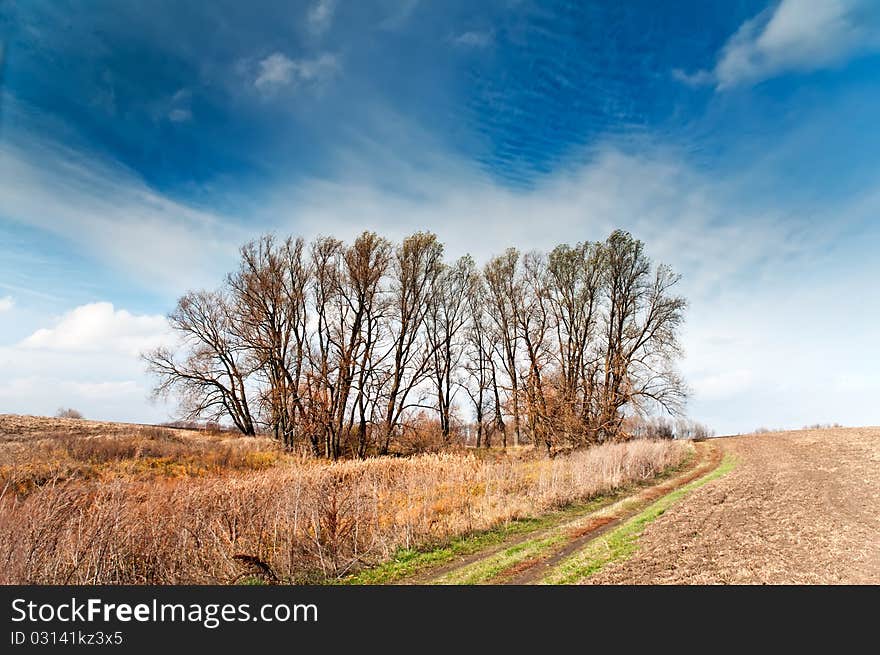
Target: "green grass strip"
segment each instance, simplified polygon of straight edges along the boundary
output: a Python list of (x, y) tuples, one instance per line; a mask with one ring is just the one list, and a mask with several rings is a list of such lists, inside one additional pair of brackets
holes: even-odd
[(491, 556), (480, 560), (468, 566), (453, 571), (437, 579), (434, 583), (446, 585), (473, 585), (487, 582), (502, 572), (523, 561), (534, 558), (558, 545), (564, 541), (565, 535), (561, 530), (550, 535), (541, 538), (524, 541)]
[(490, 530), (482, 531), (456, 538), (441, 546), (422, 550), (418, 549), (401, 549), (395, 552), (391, 559), (375, 566), (338, 580), (336, 584), (350, 584), (361, 585), (393, 583), (425, 571), (448, 563), (454, 560), (503, 543), (512, 537), (537, 531), (547, 530), (573, 517), (592, 512), (612, 502), (626, 491), (622, 489), (616, 493), (597, 497), (587, 503), (579, 504), (538, 517), (532, 517), (513, 520)]
[(626, 560), (638, 549), (638, 540), (647, 525), (658, 518), (671, 506), (690, 492), (726, 474), (734, 468), (736, 463), (732, 455), (727, 454), (720, 465), (711, 472), (666, 495), (620, 526), (609, 533), (592, 541), (583, 549), (563, 561), (552, 570), (541, 580), (541, 584), (574, 584), (594, 574), (612, 562)]

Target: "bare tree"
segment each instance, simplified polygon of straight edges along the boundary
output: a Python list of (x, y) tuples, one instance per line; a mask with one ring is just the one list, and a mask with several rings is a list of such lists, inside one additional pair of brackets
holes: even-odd
[(467, 254), (450, 266), (444, 265), (434, 281), (428, 301), (427, 322), (427, 339), (431, 357), (429, 375), (434, 387), (442, 435), (445, 443), (449, 442), (451, 427), (451, 418), (455, 393), (459, 387), (454, 376), (461, 360), (464, 348), (463, 332), (468, 319), (468, 307), (467, 292), (475, 273), (475, 263)]
[(382, 311), (381, 282), (389, 266), (391, 245), (373, 232), (364, 232), (347, 248), (338, 240), (327, 238), (318, 239), (313, 247), (312, 256), (315, 273), (314, 293), (317, 322), (312, 376), (318, 387), (315, 422), (323, 428), (323, 447), (325, 455), (334, 459), (340, 456), (343, 443), (353, 434), (355, 420), (358, 424), (355, 452), (362, 457), (366, 452), (368, 435), (367, 418), (376, 401), (370, 395), (372, 377), (376, 372), (375, 350), (380, 338)]
[(576, 444), (593, 440), (592, 426), (595, 422), (597, 394), (596, 374), (600, 364), (595, 342), (600, 307), (603, 277), (603, 253), (601, 243), (582, 243), (572, 247), (563, 243), (550, 253), (548, 260), (548, 290), (556, 334), (558, 378), (560, 383), (559, 402), (566, 439)]
[[(465, 295), (468, 318), (465, 331), (465, 362), (463, 366), (464, 377), (459, 383), (466, 393), (473, 405), (477, 432), (476, 439), (476, 446), (491, 447), (491, 430), (487, 430), (487, 415), (492, 405), (492, 392), (497, 396), (497, 387), (493, 390), (493, 345), (491, 341), (491, 328), (488, 322), (486, 306), (486, 290), (482, 276), (473, 270), (468, 277)], [(499, 406), (494, 419), (503, 433), (504, 427)]]
[[(687, 391), (673, 364), (680, 353), (678, 336), (687, 302), (673, 292), (679, 278), (665, 265), (653, 266), (640, 241), (619, 230), (602, 243), (561, 244), (547, 255), (533, 251), (523, 256), (512, 248), (490, 259), (480, 272), (469, 255), (445, 266), (442, 246), (433, 233), (418, 232), (396, 245), (372, 232), (364, 232), (349, 245), (331, 237), (318, 237), (308, 246), (300, 239), (263, 236), (241, 247), (239, 266), (220, 291), (189, 292), (181, 298), (168, 320), (181, 339), (178, 352), (160, 348), (144, 356), (157, 379), (156, 394), (177, 394), (187, 419), (229, 420), (245, 435), (265, 428), (289, 449), (306, 443), (315, 455), (333, 458), (389, 453), (394, 442), (399, 450), (435, 447), (450, 441), (455, 414), (466, 403), (474, 409), (477, 446), (489, 446), (496, 432), (507, 447), (506, 415), (512, 417), (514, 446), (527, 436), (548, 454), (562, 441), (575, 446), (633, 435), (634, 418), (647, 416), (656, 408), (674, 416), (681, 412)], [(425, 412), (436, 409), (438, 422)]]
[(553, 426), (554, 418), (549, 415), (547, 403), (544, 373), (548, 366), (552, 313), (550, 307), (547, 266), (544, 256), (537, 252), (526, 253), (515, 286), (519, 293), (519, 301), (516, 305), (515, 319), (517, 336), (522, 342), (528, 362), (528, 372), (525, 386), (529, 427), (533, 442), (543, 444), (547, 454), (551, 453), (553, 442)]
[(358, 457), (365, 457), (369, 443), (368, 424), (376, 413), (379, 400), (378, 368), (382, 365), (377, 352), (383, 336), (383, 324), (386, 317), (387, 303), (383, 297), (381, 283), (390, 268), (392, 245), (385, 239), (372, 232), (363, 232), (345, 253), (345, 272), (341, 293), (352, 312), (348, 345), (345, 352), (346, 364), (346, 384), (351, 385), (354, 396), (349, 417), (348, 433), (353, 433), (353, 423), (357, 421), (357, 432), (355, 449)]
[[(504, 254), (490, 259), (483, 271), (488, 291), (486, 298), (490, 309), (489, 314), (495, 329), (499, 348), (497, 353), (509, 381), (511, 407), (514, 423), (514, 445), (519, 446), (521, 434), (519, 386), (519, 378), (517, 363), (519, 338), (517, 327), (517, 316), (521, 299), (521, 291), (517, 286), (517, 273), (520, 256), (516, 249), (508, 248)], [(494, 383), (497, 392), (498, 387), (496, 374)]]
[(330, 237), (320, 237), (313, 242), (311, 248), (311, 258), (314, 274), (312, 289), (315, 317), (313, 340), (310, 349), (310, 370), (306, 379), (306, 390), (310, 419), (308, 431), (313, 450), (317, 453), (322, 452), (327, 457), (338, 457), (339, 435), (336, 431), (339, 400), (340, 351), (342, 347), (339, 334), (341, 325), (345, 323), (345, 308), (339, 297), (339, 282), (344, 245), (341, 241)]
[(605, 242), (605, 286), (608, 305), (604, 323), (604, 382), (602, 390), (599, 429), (604, 439), (618, 435), (623, 416), (620, 410), (628, 404), (641, 408), (647, 404), (658, 404), (671, 414), (678, 414), (686, 395), (685, 385), (672, 366), (675, 357), (680, 354), (677, 335), (686, 305), (685, 299), (670, 293), (679, 280), (667, 266), (659, 265), (652, 273), (650, 260), (645, 256), (643, 243), (625, 232), (617, 230)]
[(255, 370), (253, 358), (249, 353), (248, 344), (242, 340), (234, 326), (228, 297), (219, 292), (198, 291), (188, 293), (179, 300), (176, 308), (168, 317), (169, 324), (180, 336), (184, 358), (179, 362), (168, 348), (161, 347), (143, 356), (150, 371), (158, 377), (155, 393), (159, 396), (176, 393), (187, 420), (205, 419), (215, 421), (228, 417), (245, 436), (256, 434), (254, 417), (250, 408), (248, 384)]
[(278, 244), (272, 235), (266, 235), (241, 247), (240, 269), (226, 279), (231, 292), (231, 311), (235, 326), (254, 360), (253, 365), (266, 382), (260, 401), (265, 418), (264, 423), (285, 446), (293, 447), (297, 420), (303, 413), (302, 400), (299, 395), (304, 366), (306, 362), (307, 328), (307, 287), (310, 280), (310, 271), (303, 254), (304, 244), (303, 239), (290, 239)]
[(384, 437), (380, 453), (387, 454), (391, 440), (403, 414), (408, 406), (407, 401), (414, 388), (423, 380), (431, 359), (430, 345), (425, 337), (425, 320), (429, 305), (428, 297), (441, 270), (443, 247), (434, 233), (418, 232), (404, 239), (401, 245), (395, 250), (392, 266), (391, 310), (390, 317), (391, 347), (388, 352), (390, 361), (384, 422)]

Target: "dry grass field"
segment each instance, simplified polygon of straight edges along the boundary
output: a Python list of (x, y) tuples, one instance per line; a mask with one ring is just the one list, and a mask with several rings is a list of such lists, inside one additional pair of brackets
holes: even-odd
[(550, 459), (535, 457), (530, 450), (464, 452), (330, 463), (301, 458), (284, 452), (267, 439), (68, 419), (49, 419), (2, 415), (0, 423), (0, 583), (120, 583), (167, 584), (255, 581), (307, 582), (333, 580), (354, 570), (387, 560), (401, 549), (428, 546), (584, 501), (651, 478), (682, 463), (693, 449), (688, 443), (644, 441), (606, 445)]
[(0, 489), (23, 496), (37, 488), (69, 481), (187, 477), (196, 477), (238, 470), (260, 470), (273, 466), (286, 457), (269, 438), (240, 439), (235, 433), (201, 431), (64, 418), (49, 418), (0, 414)]

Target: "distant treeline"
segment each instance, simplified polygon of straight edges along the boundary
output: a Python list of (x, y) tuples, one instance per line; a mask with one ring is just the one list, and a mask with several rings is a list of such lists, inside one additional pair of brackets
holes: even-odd
[(548, 452), (629, 437), (624, 419), (658, 409), (679, 415), (686, 390), (674, 367), (686, 300), (673, 292), (679, 279), (668, 266), (652, 264), (641, 241), (617, 230), (604, 241), (559, 245), (548, 253), (507, 250), (479, 267), (470, 255), (445, 263), (443, 246), (433, 233), (418, 232), (397, 243), (367, 231), (348, 244), (328, 236), (311, 241), (266, 235), (241, 247), (239, 269), (228, 276), (220, 289), (192, 291), (180, 298), (168, 321), (181, 339), (176, 350), (161, 348), (143, 355), (157, 378), (156, 394), (172, 394), (180, 401), (184, 420), (227, 421), (247, 436), (268, 431), (289, 448), (306, 448), (319, 457), (364, 456), (453, 443), (466, 431), (477, 446), (532, 443)]

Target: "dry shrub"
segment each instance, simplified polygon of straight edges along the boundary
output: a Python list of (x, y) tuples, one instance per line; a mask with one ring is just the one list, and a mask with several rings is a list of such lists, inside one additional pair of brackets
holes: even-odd
[(75, 409), (71, 408), (62, 408), (57, 409), (56, 418), (77, 419), (84, 419), (82, 413)]
[(444, 450), (452, 443), (444, 439), (439, 421), (428, 418), (424, 412), (419, 412), (410, 422), (402, 427), (400, 434), (396, 437), (394, 445), (394, 452), (403, 455), (413, 455), (425, 453), (436, 453)]
[(453, 536), (484, 529), (592, 497), (651, 476), (682, 461), (690, 447), (683, 443), (642, 441), (604, 445), (552, 459), (444, 454), (326, 463), (301, 460), (260, 472), (240, 472), (205, 478), (144, 480), (121, 478), (107, 482), (79, 481), (45, 486), (22, 498), (9, 493), (0, 498), (0, 583), (141, 584), (223, 583), (235, 581), (252, 569), (269, 581), (314, 582), (336, 577), (356, 567), (386, 558), (399, 548), (441, 542)]

